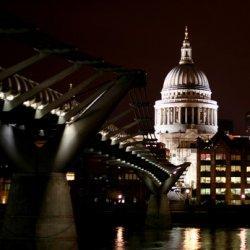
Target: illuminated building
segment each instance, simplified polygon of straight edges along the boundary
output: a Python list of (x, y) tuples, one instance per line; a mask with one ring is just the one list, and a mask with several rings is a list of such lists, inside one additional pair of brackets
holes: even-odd
[(197, 200), (201, 203), (211, 202), (214, 204), (224, 203), (230, 205), (250, 204), (250, 141), (248, 137), (235, 137), (218, 132), (212, 139), (208, 141), (198, 140), (197, 145), (198, 150), (197, 165), (197, 188), (196, 192), (197, 196)]
[(183, 178), (184, 187), (196, 188), (196, 177), (197, 150), (193, 144), (199, 136), (204, 139), (210, 139), (218, 130), (217, 121), (217, 102), (211, 99), (211, 92), (208, 80), (205, 74), (196, 68), (192, 56), (192, 49), (190, 45), (187, 28), (185, 31), (185, 36), (181, 50), (181, 58), (178, 66), (173, 68), (166, 76), (161, 93), (161, 100), (155, 101), (155, 130), (158, 140), (166, 145), (166, 146), (170, 151), (170, 161), (174, 164), (178, 165), (184, 162), (191, 162), (191, 165)]

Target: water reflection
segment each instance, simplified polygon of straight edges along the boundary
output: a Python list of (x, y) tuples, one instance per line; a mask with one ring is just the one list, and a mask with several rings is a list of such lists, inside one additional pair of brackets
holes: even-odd
[(205, 249), (209, 250), (216, 249), (216, 250), (225, 249), (250, 250), (250, 228), (205, 228), (191, 227), (185, 228), (181, 227), (177, 227), (167, 230), (161, 230), (135, 229), (125, 226), (119, 226), (114, 228), (112, 227), (106, 230), (102, 228), (98, 235), (98, 240), (96, 240), (96, 231), (93, 238), (88, 237), (89, 242), (85, 241), (83, 250), (87, 249), (104, 250), (114, 249), (115, 250), (164, 250), (168, 249), (175, 250), (196, 250)]
[(240, 250), (245, 250), (249, 249), (247, 247), (247, 237), (246, 233), (247, 235), (247, 230), (245, 228), (241, 228), (239, 234), (238, 234), (240, 238)]
[(186, 250), (196, 250), (201, 248), (200, 235), (200, 229), (198, 228), (186, 228), (184, 231), (184, 236), (183, 234), (184, 239), (183, 244), (183, 249)]
[(124, 227), (117, 227), (116, 230), (115, 246), (115, 250), (125, 250), (125, 246), (124, 233)]

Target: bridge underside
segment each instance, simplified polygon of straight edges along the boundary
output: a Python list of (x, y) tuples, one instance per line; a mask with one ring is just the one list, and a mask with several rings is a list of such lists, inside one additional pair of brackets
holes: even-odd
[[(69, 191), (64, 174), (73, 159), (83, 151), (91, 149), (104, 155), (108, 155), (107, 160), (111, 164), (118, 164), (135, 169), (152, 193), (149, 208), (150, 213), (158, 216), (161, 211), (166, 209), (165, 195), (189, 164), (174, 166), (168, 163), (157, 149), (157, 142), (152, 143), (154, 138), (150, 141), (149, 135), (152, 134), (153, 128), (149, 123), (148, 106), (145, 93), (146, 78), (144, 72), (140, 70), (129, 70), (119, 66), (109, 64), (100, 59), (92, 57), (81, 52), (76, 48), (59, 42), (38, 32), (36, 28), (26, 26), (20, 22), (11, 21), (5, 16), (0, 17), (0, 38), (5, 39), (13, 39), (18, 42), (23, 42), (31, 47), (32, 52), (30, 57), (7, 68), (1, 68), (0, 75), (0, 106), (1, 110), (0, 135), (0, 146), (2, 151), (12, 163), (14, 170), (7, 209), (1, 232), (1, 248), (6, 249), (20, 249), (20, 245), (25, 249), (77, 249), (77, 237)], [(130, 93), (134, 122), (114, 131), (110, 131), (106, 129), (112, 120), (107, 121), (108, 117), (128, 92)], [(65, 61), (64, 68), (59, 71), (40, 81), (34, 81), (21, 75), (28, 69), (33, 73), (32, 66), (55, 57)], [(138, 123), (143, 139), (138, 147), (137, 141), (124, 139), (131, 138), (128, 133), (122, 137), (116, 136)], [(70, 85), (68, 89), (62, 93), (55, 87), (58, 83), (62, 89), (66, 89), (64, 81), (69, 81), (77, 72), (80, 76), (75, 86)], [(105, 138), (97, 138), (93, 144), (89, 146), (89, 141), (96, 137), (97, 131), (105, 132)], [(138, 95), (138, 89), (145, 94)]]

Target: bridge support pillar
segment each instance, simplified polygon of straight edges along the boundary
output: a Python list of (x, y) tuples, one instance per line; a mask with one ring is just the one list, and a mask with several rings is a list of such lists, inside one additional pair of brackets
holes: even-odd
[(146, 227), (151, 228), (163, 228), (161, 229), (170, 228), (171, 226), (171, 217), (169, 205), (169, 201), (167, 197), (167, 194), (151, 194), (150, 197), (149, 201), (148, 206), (146, 221)]
[(69, 191), (69, 187), (64, 174), (62, 173), (53, 173), (49, 174), (40, 175), (32, 174), (14, 174), (12, 181), (7, 208), (1, 232), (1, 249), (38, 250), (42, 249), (53, 250), (61, 249), (59, 250), (77, 249), (77, 238), (70, 195)]

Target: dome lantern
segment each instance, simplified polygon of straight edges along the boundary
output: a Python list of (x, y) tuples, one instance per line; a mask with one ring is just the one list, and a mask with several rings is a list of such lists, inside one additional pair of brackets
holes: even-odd
[(192, 48), (191, 48), (189, 40), (188, 28), (186, 25), (185, 30), (185, 36), (183, 42), (183, 44), (181, 50), (181, 58), (179, 64), (193, 64), (192, 53)]

